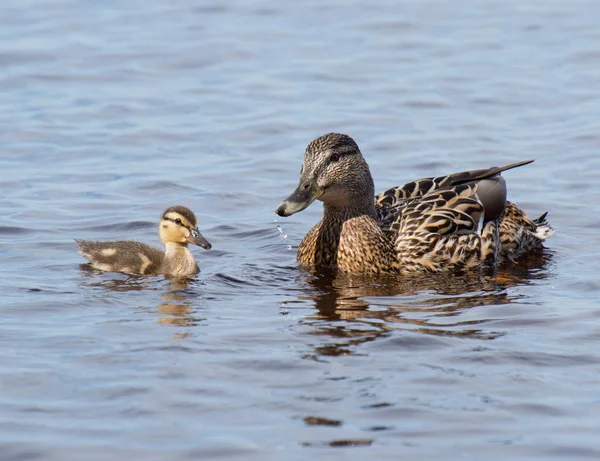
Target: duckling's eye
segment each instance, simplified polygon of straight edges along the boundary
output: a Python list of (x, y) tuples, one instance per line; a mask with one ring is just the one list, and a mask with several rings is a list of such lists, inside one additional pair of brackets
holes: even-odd
[(339, 161), (340, 157), (341, 156), (337, 153), (333, 153), (330, 157), (330, 162), (335, 162)]
[(177, 218), (174, 222), (178, 225), (181, 225), (179, 226), (183, 225), (181, 219)]

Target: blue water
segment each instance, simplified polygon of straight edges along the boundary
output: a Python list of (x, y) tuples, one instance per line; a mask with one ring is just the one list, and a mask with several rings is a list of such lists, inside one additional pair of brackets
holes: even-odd
[[(282, 460), (328, 459), (547, 460), (600, 459), (600, 401), (600, 240), (600, 133), (600, 54), (599, 3), (591, 1), (354, 1), (181, 1), (175, 2), (26, 0), (3, 6), (0, 51), (0, 460)], [(272, 211), (295, 187), (306, 143), (329, 130), (353, 135), (370, 165), (378, 192), (417, 178), (535, 158), (536, 163), (505, 173), (510, 197), (534, 217), (547, 210), (556, 232), (543, 252), (501, 268), (495, 279), (445, 278), (417, 284), (400, 279), (368, 280), (306, 272), (295, 263), (295, 248), (322, 213), (319, 203), (285, 220)], [(88, 271), (73, 239), (134, 239), (157, 245), (156, 224), (161, 212), (173, 203), (196, 210), (201, 232), (214, 246), (210, 251), (193, 248), (202, 272), (187, 286), (156, 277), (142, 279)]]

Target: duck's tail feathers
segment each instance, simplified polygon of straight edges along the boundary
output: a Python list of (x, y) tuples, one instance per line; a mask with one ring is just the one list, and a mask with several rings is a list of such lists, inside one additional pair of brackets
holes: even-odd
[(550, 237), (556, 230), (550, 225), (546, 219), (548, 212), (542, 213), (542, 215), (532, 221), (537, 225), (535, 232), (533, 232), (536, 237), (543, 241)]

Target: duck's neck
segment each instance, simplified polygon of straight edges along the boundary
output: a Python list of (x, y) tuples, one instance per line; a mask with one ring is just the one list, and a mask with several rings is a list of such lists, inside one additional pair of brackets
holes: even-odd
[(370, 199), (361, 198), (350, 200), (345, 206), (338, 206), (324, 203), (324, 213), (323, 222), (326, 226), (329, 225), (333, 226), (337, 224), (340, 226), (345, 222), (355, 217), (366, 216), (376, 218), (375, 204), (373, 197), (369, 197)]
[[(335, 206), (324, 203), (324, 215), (320, 227), (319, 236), (316, 243), (317, 253), (322, 253), (325, 257), (325, 265), (337, 265), (337, 254), (342, 234), (345, 230), (354, 229), (353, 223), (356, 218), (367, 217), (375, 219), (376, 215), (375, 211), (374, 200), (369, 203), (357, 199), (344, 206)], [(367, 236), (357, 235), (358, 240)], [(345, 228), (346, 222), (350, 224)]]
[(163, 263), (164, 271), (174, 275), (179, 275), (183, 276), (196, 274), (198, 271), (198, 267), (192, 254), (187, 247), (187, 244), (176, 243), (172, 242), (165, 242), (165, 258)]
[[(365, 224), (376, 229), (374, 198), (369, 201), (354, 200), (345, 206), (334, 206), (324, 203), (324, 215), (322, 220), (305, 236), (298, 249), (297, 257), (300, 262), (310, 265), (320, 265), (330, 267), (337, 267), (340, 248), (340, 242), (346, 242), (343, 254), (360, 254), (364, 245), (368, 244), (372, 233), (365, 231)], [(349, 232), (345, 240), (342, 235)]]
[(354, 218), (365, 216), (376, 218), (374, 194), (374, 184), (368, 168), (365, 161), (364, 166), (364, 175), (356, 181), (352, 181), (345, 185), (345, 199), (341, 200), (341, 197), (338, 196), (336, 201), (324, 202), (324, 214), (323, 223), (326, 225), (342, 224), (347, 221)]

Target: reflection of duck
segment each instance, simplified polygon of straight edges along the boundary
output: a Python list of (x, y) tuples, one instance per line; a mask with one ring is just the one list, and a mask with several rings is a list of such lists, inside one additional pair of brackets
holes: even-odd
[(189, 276), (198, 273), (199, 269), (192, 254), (187, 247), (189, 242), (209, 250), (212, 245), (198, 232), (196, 217), (192, 211), (182, 206), (174, 206), (166, 210), (162, 215), (159, 226), (159, 233), (161, 240), (165, 246), (164, 252), (142, 243), (133, 241), (124, 241), (106, 242), (77, 240), (80, 253), (88, 259), (94, 269), (110, 272), (121, 272), (134, 275), (150, 275), (163, 274), (177, 276)]
[(192, 315), (192, 309), (190, 305), (181, 299), (179, 299), (180, 303), (175, 302), (161, 303), (157, 308), (158, 312), (165, 315), (159, 319), (159, 322), (166, 324), (187, 327), (197, 325), (197, 320)]
[(189, 286), (186, 280), (181, 280), (169, 284), (169, 291), (161, 294), (165, 302), (159, 304), (157, 311), (165, 315), (158, 320), (162, 323), (183, 327), (196, 326), (201, 319), (194, 317), (194, 310), (190, 304), (189, 300), (189, 296), (185, 291)]
[[(481, 327), (489, 319), (481, 318), (465, 320), (462, 313), (475, 307), (509, 304), (523, 296), (509, 293), (508, 288), (531, 283), (531, 281), (546, 278), (551, 255), (544, 253), (534, 253), (523, 259), (515, 270), (513, 265), (502, 264), (493, 278), (476, 272), (461, 275), (431, 274), (426, 277), (412, 277), (408, 279), (395, 275), (368, 275), (315, 271), (306, 274), (306, 281), (312, 289), (310, 297), (318, 312), (303, 319), (302, 323), (314, 326), (313, 334), (331, 337), (331, 341), (321, 344), (316, 351), (317, 355), (340, 355), (349, 353), (349, 346), (361, 344), (385, 336), (395, 330), (407, 330), (428, 335), (466, 337), (482, 339), (493, 339), (504, 333), (496, 331), (486, 331)], [(300, 296), (304, 302), (309, 296), (304, 294)]]
[[(161, 293), (162, 302), (157, 306), (156, 310), (162, 316), (157, 320), (161, 323), (182, 327), (196, 326), (203, 319), (199, 318), (195, 315), (197, 311), (195, 305), (198, 299), (197, 293), (189, 290), (195, 281), (188, 278), (173, 278), (168, 281), (167, 290)], [(85, 284), (91, 287), (95, 287), (107, 292), (118, 292), (147, 291), (150, 293), (155, 293), (157, 288), (157, 283), (163, 285), (164, 281), (154, 279), (133, 277), (109, 279), (100, 279), (93, 277), (91, 282)], [(189, 334), (185, 332), (179, 332), (174, 337), (181, 338), (185, 337)]]
[(275, 211), (281, 216), (288, 216), (304, 209), (317, 199), (324, 202), (324, 218), (305, 236), (299, 247), (297, 257), (301, 263), (311, 266), (327, 266), (354, 273), (395, 273), (436, 272), (454, 269), (467, 269), (485, 265), (494, 265), (499, 261), (500, 253), (512, 260), (538, 246), (554, 232), (545, 220), (545, 214), (533, 221), (514, 204), (506, 201), (506, 185), (499, 173), (531, 162), (527, 161), (502, 167), (458, 173), (443, 177), (423, 179), (390, 189), (375, 197), (372, 177), (367, 164), (354, 140), (346, 135), (331, 133), (313, 140), (307, 147), (298, 188)]

